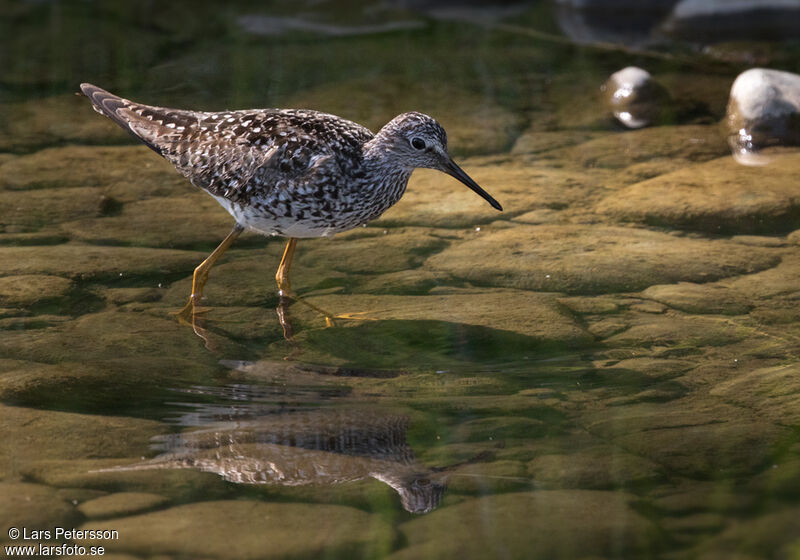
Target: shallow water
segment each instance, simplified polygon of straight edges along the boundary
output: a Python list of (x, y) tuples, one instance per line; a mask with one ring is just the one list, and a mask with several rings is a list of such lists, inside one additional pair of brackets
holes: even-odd
[[(8, 545), (7, 529), (86, 528), (118, 531), (117, 540), (72, 540), (73, 545), (104, 546), (106, 558), (792, 558), (800, 556), (800, 283), (799, 155), (778, 153), (766, 168), (745, 168), (732, 160), (722, 125), (729, 86), (756, 53), (767, 64), (797, 73), (797, 45), (729, 42), (700, 53), (683, 43), (658, 51), (572, 45), (553, 37), (558, 28), (547, 4), (511, 6), (493, 13), (478, 10), (400, 11), (352, 2), (345, 11), (314, 4), (297, 13), (198, 3), (195, 11), (71, 3), (27, 3), (4, 7), (0, 52), (0, 542)], [(208, 309), (192, 327), (174, 318), (190, 291), (192, 270), (228, 232), (233, 221), (217, 204), (72, 94), (84, 80), (144, 103), (212, 110), (266, 106), (310, 107), (335, 113), (377, 128), (404, 109), (428, 112), (444, 124), (455, 159), (506, 208), (501, 215), (453, 179), (431, 171), (416, 171), (403, 199), (374, 224), (330, 239), (300, 240), (292, 285), (305, 300), (340, 317), (329, 329), (321, 315), (298, 302), (288, 308), (295, 343), (284, 340), (273, 280), (283, 242), (245, 234), (213, 270), (205, 295)], [(599, 87), (612, 72), (633, 63), (647, 68), (671, 93), (674, 108), (660, 125), (627, 132), (611, 121), (600, 102)], [(44, 536), (16, 544), (59, 544)], [(499, 27), (478, 25), (494, 14)]]

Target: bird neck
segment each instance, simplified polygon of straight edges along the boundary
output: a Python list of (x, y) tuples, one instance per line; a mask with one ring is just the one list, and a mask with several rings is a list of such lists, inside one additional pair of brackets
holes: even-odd
[(361, 167), (358, 179), (352, 184), (352, 188), (360, 193), (361, 202), (369, 205), (371, 209), (369, 219), (374, 219), (398, 201), (404, 193), (413, 169), (404, 163), (400, 157), (385, 143), (379, 142), (379, 136), (364, 145), (362, 153)]
[(392, 185), (401, 184), (404, 188), (414, 168), (408, 165), (400, 153), (393, 149), (393, 142), (382, 135), (383, 130), (371, 140), (364, 144), (362, 165), (366, 177), (371, 177), (375, 188), (388, 188)]

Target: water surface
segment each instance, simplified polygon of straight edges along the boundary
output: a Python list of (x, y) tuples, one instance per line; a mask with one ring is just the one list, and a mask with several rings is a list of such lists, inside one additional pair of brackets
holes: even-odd
[[(5, 6), (0, 43), (0, 357), (0, 542), (9, 527), (114, 529), (120, 539), (105, 542), (108, 558), (792, 558), (800, 554), (800, 365), (798, 155), (781, 153), (767, 168), (744, 168), (732, 160), (721, 123), (731, 82), (755, 52), (783, 70), (798, 71), (795, 45), (725, 43), (703, 53), (683, 43), (653, 51), (574, 45), (551, 37), (559, 31), (547, 4), (520, 5), (493, 13), (501, 27), (481, 26), (492, 13), (398, 11), (355, 3), (344, 11), (317, 4), (298, 11), (200, 3), (189, 13), (168, 6), (43, 2)], [(315, 108), (356, 120), (375, 130), (402, 110), (424, 110), (444, 124), (455, 159), (506, 208), (502, 215), (443, 173), (416, 171), (403, 200), (372, 225), (330, 239), (300, 240), (292, 285), (307, 301), (342, 318), (327, 328), (323, 316), (298, 303), (288, 309), (295, 343), (287, 342), (278, 319), (274, 279), (282, 241), (244, 234), (210, 275), (205, 312), (192, 328), (173, 316), (189, 295), (192, 270), (228, 232), (233, 221), (215, 202), (73, 95), (83, 80), (146, 103), (209, 110), (270, 106)], [(628, 132), (612, 121), (600, 102), (599, 87), (611, 73), (631, 63), (645, 67), (668, 89), (676, 105), (658, 126)]]

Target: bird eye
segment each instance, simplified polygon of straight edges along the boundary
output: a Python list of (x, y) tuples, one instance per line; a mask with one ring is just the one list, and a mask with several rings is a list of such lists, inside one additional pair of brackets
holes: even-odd
[(426, 145), (424, 141), (418, 137), (414, 137), (411, 141), (412, 146), (416, 149), (420, 150), (425, 149)]

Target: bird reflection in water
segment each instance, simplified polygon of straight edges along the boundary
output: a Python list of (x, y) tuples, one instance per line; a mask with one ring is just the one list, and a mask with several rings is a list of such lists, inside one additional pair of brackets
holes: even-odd
[[(370, 478), (376, 479), (392, 487), (399, 495), (403, 508), (412, 513), (428, 513), (438, 506), (445, 491), (449, 471), (464, 463), (437, 468), (427, 467), (419, 462), (406, 442), (408, 417), (380, 411), (357, 409), (323, 409), (270, 414), (232, 421), (218, 422), (203, 429), (155, 437), (153, 446), (162, 452), (154, 458), (141, 463), (108, 469), (114, 471), (129, 470), (194, 468), (206, 472), (213, 472), (234, 483), (292, 486), (340, 484)], [(467, 463), (482, 459), (478, 456)]]

